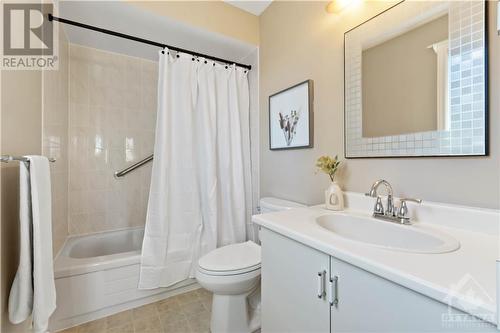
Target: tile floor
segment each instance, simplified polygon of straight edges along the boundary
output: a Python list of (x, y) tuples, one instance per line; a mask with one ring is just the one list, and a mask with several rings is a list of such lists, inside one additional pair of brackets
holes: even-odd
[(202, 288), (197, 290), (182, 294), (160, 301), (142, 306), (134, 309), (121, 312), (114, 315), (58, 332), (60, 333), (152, 333), (209, 333), (210, 314), (212, 301), (212, 294)]

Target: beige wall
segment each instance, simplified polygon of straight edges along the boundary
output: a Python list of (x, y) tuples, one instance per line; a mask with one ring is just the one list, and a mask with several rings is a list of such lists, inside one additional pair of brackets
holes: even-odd
[[(57, 162), (51, 164), (53, 219), (52, 224), (54, 257), (61, 247), (68, 233), (66, 200), (67, 194), (67, 150), (66, 145), (68, 127), (67, 123), (68, 91), (68, 45), (64, 33), (60, 29), (59, 44), (59, 71), (1, 71), (1, 142), (0, 146), (1, 154), (20, 155), (37, 154), (56, 158)], [(29, 332), (29, 320), (18, 325), (13, 325), (8, 321), (7, 306), (10, 287), (18, 266), (19, 232), (18, 199), (19, 195), (19, 172), (18, 161), (6, 164), (1, 162), (1, 218), (0, 222), (1, 246), (1, 332)]]
[(363, 50), (362, 55), (362, 137), (377, 137), (437, 130), (437, 57), (435, 52), (427, 46), (448, 39), (448, 16), (446, 15), (373, 47)]
[(151, 163), (119, 179), (113, 177), (114, 172), (139, 161), (153, 152), (156, 117), (157, 87), (157, 63), (150, 61), (71, 44), (70, 51), (69, 164), (69, 234), (81, 234), (144, 225), (150, 184)]
[(131, 1), (131, 3), (144, 9), (149, 10), (157, 14), (167, 16), (182, 22), (244, 41), (254, 45), (259, 45), (259, 18), (254, 15), (220, 1)]
[[(1, 153), (14, 155), (41, 154), (41, 106), (42, 98), (41, 94), (42, 88), (41, 71), (1, 71)], [(7, 304), (9, 291), (17, 268), (18, 260), (19, 236), (18, 207), (19, 185), (18, 179), (19, 175), (17, 162), (7, 164), (1, 163), (1, 231), (1, 311), (2, 317), (1, 332), (27, 332), (28, 322), (18, 325), (11, 325), (7, 316)]]
[[(315, 175), (314, 161), (322, 154), (343, 155), (343, 33), (388, 7), (390, 2), (364, 2), (360, 7), (347, 9), (339, 15), (327, 14), (324, 9), (327, 2), (275, 2), (260, 16), (260, 58), (261, 154), (260, 159), (261, 171), (261, 196), (272, 195), (311, 204), (323, 201), (323, 191), (328, 185), (328, 178), (321, 174)], [(500, 90), (500, 62), (492, 60), (500, 58), (500, 38), (495, 30), (496, 14), (496, 5), (490, 5), (490, 113), (490, 156), (470, 158), (437, 158), (355, 159), (347, 160), (341, 179), (344, 189), (365, 193), (376, 179), (385, 178), (393, 184), (396, 195), (418, 197), (428, 200), (484, 207), (499, 208), (499, 125), (500, 94), (493, 93)], [(279, 151), (271, 152), (268, 147), (268, 95), (306, 79), (313, 79), (315, 84), (315, 149)]]

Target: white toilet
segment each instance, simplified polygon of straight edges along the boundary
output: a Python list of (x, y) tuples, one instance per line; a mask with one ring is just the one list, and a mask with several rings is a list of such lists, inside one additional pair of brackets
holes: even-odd
[[(210, 329), (212, 333), (251, 333), (260, 329), (260, 277), (261, 257), (260, 246), (251, 241), (228, 245), (214, 250), (199, 259), (196, 277), (201, 286), (213, 293), (213, 300)], [(270, 197), (260, 199), (261, 213), (265, 213), (305, 206), (297, 203)]]

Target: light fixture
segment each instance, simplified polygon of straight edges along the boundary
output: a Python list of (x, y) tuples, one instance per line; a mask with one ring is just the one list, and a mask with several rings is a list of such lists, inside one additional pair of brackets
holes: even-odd
[(354, 4), (359, 3), (363, 0), (335, 0), (329, 2), (326, 7), (326, 11), (329, 13), (333, 13), (337, 14), (348, 7), (349, 7)]

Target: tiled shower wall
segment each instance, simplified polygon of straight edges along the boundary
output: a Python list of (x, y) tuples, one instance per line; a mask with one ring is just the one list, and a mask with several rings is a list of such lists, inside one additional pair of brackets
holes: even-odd
[(48, 157), (55, 158), (56, 162), (50, 163), (51, 173), (52, 197), (52, 221), (53, 255), (55, 256), (62, 246), (68, 234), (68, 156), (68, 81), (69, 59), (69, 45), (62, 29), (59, 29), (59, 53), (58, 70), (44, 70), (42, 76), (42, 154)]
[(69, 50), (70, 65), (69, 74), (69, 213), (68, 226), (70, 234), (81, 234), (144, 225), (145, 221), (151, 170), (151, 163), (119, 179), (114, 178), (114, 172), (142, 159), (153, 152), (157, 94), (157, 63), (150, 61), (71, 44)]

